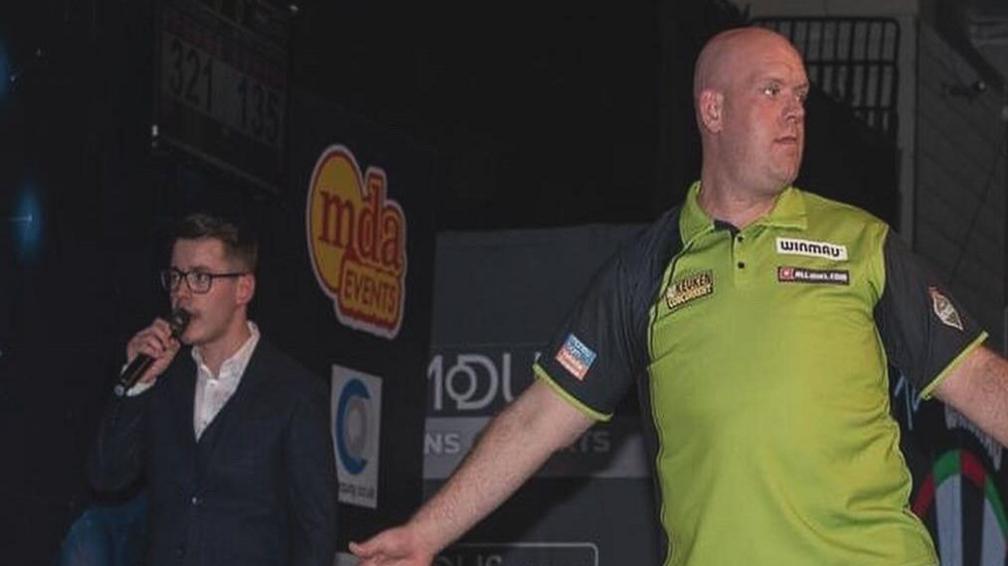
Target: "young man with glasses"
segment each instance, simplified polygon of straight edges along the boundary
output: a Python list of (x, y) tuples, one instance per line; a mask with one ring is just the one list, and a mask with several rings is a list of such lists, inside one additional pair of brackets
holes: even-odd
[(335, 550), (336, 508), (335, 463), (328, 428), (327, 398), (321, 381), (270, 345), (247, 315), (256, 286), (257, 244), (232, 222), (204, 214), (193, 214), (181, 221), (172, 249), (171, 264), (160, 275), (172, 308), (187, 311), (190, 321), (176, 340), (167, 321), (158, 318), (127, 342), (127, 363), (144, 354), (154, 361), (133, 388), (113, 398), (103, 420), (89, 470), (95, 488), (105, 491), (120, 490), (145, 475), (150, 497), (148, 564), (269, 564), (331, 566)]

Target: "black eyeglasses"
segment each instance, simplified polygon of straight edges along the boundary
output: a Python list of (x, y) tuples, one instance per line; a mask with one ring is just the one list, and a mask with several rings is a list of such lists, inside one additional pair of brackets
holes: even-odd
[(175, 268), (167, 268), (160, 271), (160, 276), (162, 287), (167, 291), (176, 291), (184, 278), (188, 287), (193, 293), (201, 294), (206, 293), (210, 290), (214, 279), (221, 278), (233, 278), (248, 274), (248, 272), (216, 273), (210, 273), (193, 270), (195, 271), (184, 272)]

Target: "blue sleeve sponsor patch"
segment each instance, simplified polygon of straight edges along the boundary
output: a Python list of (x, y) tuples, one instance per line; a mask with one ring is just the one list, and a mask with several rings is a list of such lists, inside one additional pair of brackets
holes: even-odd
[(576, 378), (582, 380), (597, 356), (595, 352), (589, 348), (573, 334), (569, 334), (564, 343), (555, 356), (556, 361), (561, 364), (564, 368)]

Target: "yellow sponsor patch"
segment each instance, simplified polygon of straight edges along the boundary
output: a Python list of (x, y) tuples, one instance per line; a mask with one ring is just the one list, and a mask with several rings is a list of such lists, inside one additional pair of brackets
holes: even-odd
[(672, 310), (674, 310), (690, 302), (711, 294), (714, 292), (714, 280), (712, 271), (708, 270), (700, 273), (691, 274), (681, 278), (671, 283), (668, 287), (665, 294), (666, 305)]

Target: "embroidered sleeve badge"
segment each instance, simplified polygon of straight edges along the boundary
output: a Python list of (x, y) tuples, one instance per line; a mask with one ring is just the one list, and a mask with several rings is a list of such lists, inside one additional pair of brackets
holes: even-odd
[(931, 294), (933, 310), (935, 314), (943, 324), (957, 329), (961, 331), (964, 329), (961, 317), (950, 300), (935, 287), (929, 287), (930, 296)]
[(596, 358), (597, 354), (583, 343), (573, 334), (569, 334), (566, 340), (555, 356), (556, 361), (575, 377), (580, 380), (583, 380), (588, 370)]

